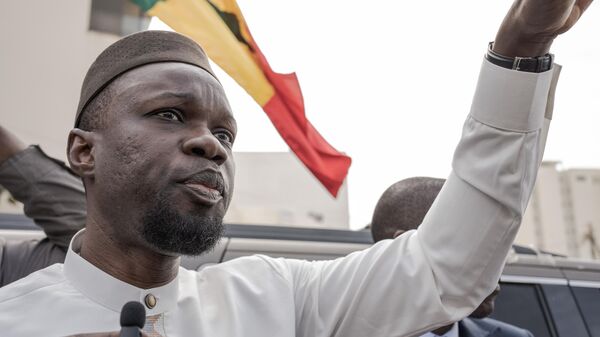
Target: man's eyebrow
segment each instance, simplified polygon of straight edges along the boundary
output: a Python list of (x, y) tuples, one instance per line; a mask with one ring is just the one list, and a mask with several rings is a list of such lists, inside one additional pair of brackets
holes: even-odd
[(227, 115), (227, 116), (221, 118), (222, 123), (227, 127), (233, 129), (233, 131), (237, 133), (237, 122), (235, 118), (231, 115)]
[(195, 95), (193, 93), (189, 92), (164, 91), (162, 91), (157, 94), (151, 96), (151, 99), (171, 99), (173, 98), (181, 100), (192, 100), (196, 99)]
[(145, 108), (153, 106), (159, 102), (163, 102), (159, 104), (174, 104), (178, 106), (197, 100), (197, 97), (191, 92), (181, 91), (163, 90), (154, 93), (150, 93), (147, 95), (135, 95), (131, 101), (133, 103), (140, 106)]
[(234, 117), (230, 117), (228, 122), (230, 123), (235, 132), (237, 132), (238, 128), (237, 126), (237, 122), (235, 118)]

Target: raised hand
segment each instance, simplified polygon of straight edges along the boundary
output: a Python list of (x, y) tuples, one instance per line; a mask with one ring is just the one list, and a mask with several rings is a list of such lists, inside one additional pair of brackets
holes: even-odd
[(549, 52), (551, 44), (557, 36), (569, 30), (579, 19), (592, 2), (592, 0), (515, 0), (503, 21), (497, 34), (493, 47), (494, 51), (502, 55), (512, 57), (518, 56), (527, 57), (542, 56)]

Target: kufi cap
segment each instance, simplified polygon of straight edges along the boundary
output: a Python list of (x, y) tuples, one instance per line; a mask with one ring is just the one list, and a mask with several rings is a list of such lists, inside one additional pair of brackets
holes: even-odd
[(120, 75), (135, 68), (152, 63), (169, 62), (179, 62), (196, 66), (206, 71), (216, 78), (209, 64), (206, 54), (198, 44), (186, 36), (174, 32), (153, 30), (131, 34), (112, 44), (101, 53), (90, 67), (83, 81), (75, 122), (75, 128), (79, 125), (82, 112), (89, 103), (107, 86)]

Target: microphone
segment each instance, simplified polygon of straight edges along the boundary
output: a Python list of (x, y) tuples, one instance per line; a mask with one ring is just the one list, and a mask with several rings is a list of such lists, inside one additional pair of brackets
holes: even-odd
[(120, 322), (121, 328), (120, 337), (140, 337), (141, 333), (140, 329), (143, 329), (145, 322), (146, 318), (146, 314), (144, 306), (140, 302), (134, 301), (130, 301), (125, 304), (122, 309), (120, 317)]

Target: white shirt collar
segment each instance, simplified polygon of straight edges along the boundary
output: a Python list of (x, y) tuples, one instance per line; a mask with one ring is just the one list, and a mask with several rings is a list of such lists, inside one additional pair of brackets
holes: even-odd
[(449, 331), (444, 334), (440, 336), (435, 334), (431, 332), (426, 333), (421, 336), (422, 337), (459, 337), (459, 334), (458, 323), (454, 323), (452, 327)]
[(129, 284), (113, 277), (95, 266), (83, 258), (79, 255), (82, 239), (86, 229), (82, 229), (72, 239), (64, 264), (64, 272), (68, 281), (87, 298), (113, 311), (120, 312), (124, 304), (130, 301), (138, 301), (145, 305), (146, 301), (146, 296), (151, 295), (156, 298), (156, 305), (152, 308), (145, 306), (147, 315), (153, 315), (160, 314), (173, 309), (176, 307), (178, 298), (178, 276), (169, 283), (160, 287), (148, 289), (142, 289)]

